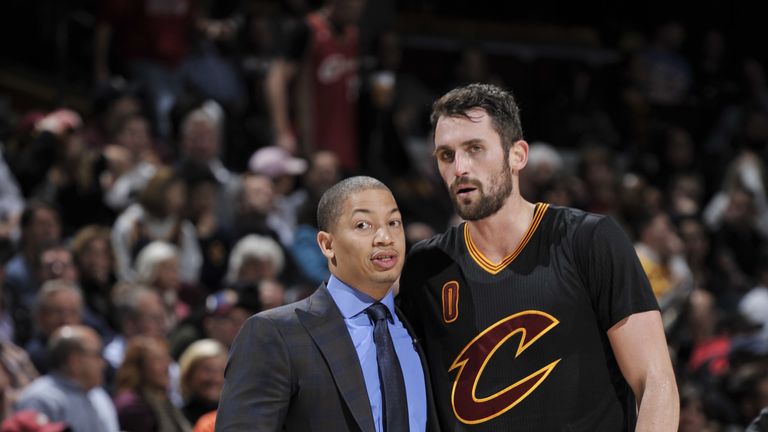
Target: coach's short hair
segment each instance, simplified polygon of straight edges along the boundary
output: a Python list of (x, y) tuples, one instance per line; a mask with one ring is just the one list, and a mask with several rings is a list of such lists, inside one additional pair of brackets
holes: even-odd
[(319, 202), (317, 212), (317, 220), (319, 230), (328, 232), (337, 222), (342, 213), (346, 201), (351, 195), (365, 190), (376, 189), (380, 189), (385, 190), (391, 193), (391, 190), (382, 182), (372, 177), (364, 176), (355, 176), (341, 181), (330, 188), (323, 194)]
[(434, 103), (430, 119), (433, 135), (438, 121), (441, 116), (469, 118), (468, 111), (477, 108), (484, 109), (490, 118), (493, 128), (500, 135), (503, 148), (507, 153), (514, 142), (523, 139), (523, 133), (519, 113), (519, 108), (512, 93), (494, 85), (475, 83), (453, 89), (444, 95)]

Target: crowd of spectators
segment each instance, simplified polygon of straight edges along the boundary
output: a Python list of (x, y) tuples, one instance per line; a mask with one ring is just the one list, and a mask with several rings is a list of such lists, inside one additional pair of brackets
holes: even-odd
[[(194, 0), (104, 0), (94, 31), (94, 93), (88, 111), (55, 105), (5, 114), (11, 127), (0, 140), (0, 415), (10, 431), (33, 411), (80, 431), (184, 431), (211, 430), (228, 349), (241, 324), (253, 313), (305, 297), (329, 275), (325, 259), (317, 248), (315, 210), (321, 193), (344, 176), (360, 173), (376, 176), (391, 187), (403, 212), (409, 246), (458, 222), (431, 157), (428, 115), (433, 96), (446, 90), (404, 69), (400, 34), (390, 29), (368, 38), (363, 50), (358, 23), (366, 3), (361, 0), (330, 0), (319, 10), (304, 2), (245, 2), (246, 6), (204, 8)], [(531, 123), (529, 162), (521, 176), (521, 192), (527, 199), (612, 215), (626, 228), (660, 305), (681, 396), (680, 431), (742, 431), (768, 404), (768, 76), (760, 59), (732, 48), (725, 33), (714, 29), (687, 41), (685, 25), (669, 20), (621, 47), (620, 60), (606, 68), (570, 59), (559, 75), (543, 74), (555, 90), (537, 99), (533, 113), (526, 110), (531, 91), (494, 68), (483, 49), (471, 45), (459, 56), (448, 85), (488, 81), (521, 93), (523, 125)]]

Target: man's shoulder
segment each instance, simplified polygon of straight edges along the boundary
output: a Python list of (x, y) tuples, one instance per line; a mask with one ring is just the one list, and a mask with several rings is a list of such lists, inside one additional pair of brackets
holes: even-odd
[[(248, 321), (269, 321), (277, 325), (289, 325), (299, 323), (298, 318), (297, 311), (308, 311), (311, 307), (311, 305), (318, 293), (316, 292), (305, 298), (295, 302), (262, 311), (252, 316)], [(324, 288), (321, 287), (317, 290), (324, 289)]]
[(578, 208), (549, 205), (547, 212), (557, 221), (569, 225), (574, 225), (574, 226), (595, 224), (608, 217), (608, 216), (583, 210)]
[(409, 260), (415, 257), (437, 253), (444, 253), (447, 251), (454, 249), (460, 237), (463, 223), (458, 225), (450, 227), (443, 233), (437, 234), (430, 238), (420, 241), (413, 246), (409, 253)]
[(22, 406), (26, 403), (43, 400), (49, 403), (58, 403), (65, 404), (67, 400), (66, 392), (51, 375), (44, 375), (31, 382), (22, 392), (17, 403)]
[(6, 263), (5, 267), (5, 271), (6, 283), (8, 283), (10, 279), (27, 279), (29, 274), (28, 266), (24, 257), (22, 253), (17, 253)]
[(575, 208), (549, 205), (547, 212), (546, 224), (548, 229), (560, 232), (569, 238), (577, 237), (576, 240), (580, 241), (591, 238), (599, 227), (603, 226), (607, 222), (611, 222), (612, 218), (607, 215), (595, 213)]

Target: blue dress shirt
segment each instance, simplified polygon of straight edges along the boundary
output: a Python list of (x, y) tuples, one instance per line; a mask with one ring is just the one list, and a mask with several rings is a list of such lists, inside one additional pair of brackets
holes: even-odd
[[(375, 344), (373, 337), (374, 326), (364, 310), (375, 302), (373, 298), (349, 286), (331, 275), (327, 286), (329, 293), (341, 312), (357, 353), (361, 366), (370, 403), (375, 426), (377, 432), (383, 432), (382, 403)], [(420, 359), (413, 345), (413, 341), (395, 312), (393, 291), (391, 291), (380, 301), (389, 309), (394, 321), (388, 323), (389, 329), (404, 377), (409, 416), (410, 431), (422, 432), (426, 430), (426, 395), (424, 375)]]

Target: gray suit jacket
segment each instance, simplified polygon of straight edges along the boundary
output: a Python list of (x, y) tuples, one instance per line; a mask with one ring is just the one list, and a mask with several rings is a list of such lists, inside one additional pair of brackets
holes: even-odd
[[(374, 424), (361, 367), (355, 350), (342, 316), (324, 284), (307, 299), (254, 315), (244, 324), (231, 349), (216, 424), (216, 431), (354, 431), (375, 432)], [(438, 428), (428, 374), (425, 369), (427, 384), (427, 402), (428, 430), (437, 432)], [(422, 368), (426, 365), (421, 347), (415, 342), (415, 347), (422, 361)]]

